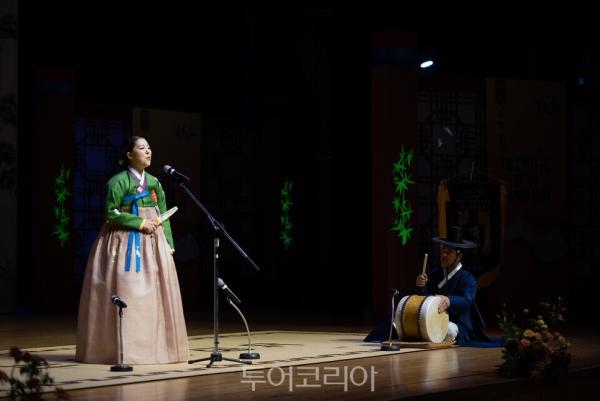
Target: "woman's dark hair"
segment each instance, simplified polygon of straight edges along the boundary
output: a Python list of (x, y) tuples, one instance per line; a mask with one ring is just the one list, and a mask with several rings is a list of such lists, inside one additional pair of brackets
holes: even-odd
[(120, 166), (124, 169), (127, 169), (129, 164), (128, 161), (127, 153), (132, 151), (134, 147), (136, 142), (140, 139), (146, 139), (145, 137), (141, 136), (135, 136), (135, 135), (127, 138), (123, 145), (123, 147), (122, 156), (118, 162)]

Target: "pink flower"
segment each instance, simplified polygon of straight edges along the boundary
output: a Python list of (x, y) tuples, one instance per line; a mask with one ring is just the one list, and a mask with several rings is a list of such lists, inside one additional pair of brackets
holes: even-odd
[(522, 338), (520, 342), (523, 347), (523, 348), (527, 348), (531, 345), (531, 341), (527, 339), (524, 338), (523, 340)]

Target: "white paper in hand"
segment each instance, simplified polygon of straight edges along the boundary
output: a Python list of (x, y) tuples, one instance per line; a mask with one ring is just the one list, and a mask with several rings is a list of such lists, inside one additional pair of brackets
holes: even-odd
[(159, 224), (161, 224), (166, 220), (170, 218), (178, 209), (177, 205), (159, 216), (157, 220), (158, 220)]

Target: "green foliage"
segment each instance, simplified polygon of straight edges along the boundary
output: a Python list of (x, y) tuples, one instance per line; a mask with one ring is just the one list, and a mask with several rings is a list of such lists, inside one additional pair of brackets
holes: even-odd
[(68, 230), (70, 218), (65, 207), (66, 199), (71, 196), (68, 187), (68, 181), (70, 177), (71, 171), (69, 168), (65, 168), (62, 165), (59, 174), (55, 179), (55, 191), (56, 205), (53, 210), (54, 215), (57, 221), (53, 232), (57, 237), (62, 247), (69, 240), (70, 234)]
[(392, 205), (394, 213), (393, 224), (391, 230), (397, 232), (398, 237), (402, 238), (402, 245), (405, 246), (410, 238), (413, 230), (410, 226), (410, 222), (413, 212), (407, 193), (409, 189), (409, 185), (415, 184), (408, 170), (414, 159), (413, 151), (411, 148), (407, 153), (402, 146), (399, 158), (393, 165), (392, 180), (394, 185), (395, 193), (392, 201)]
[(281, 211), (280, 219), (281, 227), (280, 238), (286, 251), (290, 248), (292, 241), (292, 237), (291, 233), (293, 226), (290, 216), (291, 206), (294, 204), (291, 200), (291, 193), (293, 186), (293, 182), (289, 179), (286, 178), (282, 189), (280, 193)]
[[(26, 400), (44, 400), (42, 393), (45, 387), (53, 386), (54, 382), (48, 373), (48, 364), (46, 360), (38, 356), (20, 350), (20, 348), (12, 347), (9, 354), (13, 357), (14, 361), (10, 376), (0, 369), (0, 383), (7, 382), (10, 387), (6, 392), (6, 396), (12, 401), (19, 400), (25, 401)], [(70, 400), (69, 394), (61, 388), (55, 387), (55, 395), (57, 399), (61, 399)], [(17, 369), (19, 374), (15, 376)]]

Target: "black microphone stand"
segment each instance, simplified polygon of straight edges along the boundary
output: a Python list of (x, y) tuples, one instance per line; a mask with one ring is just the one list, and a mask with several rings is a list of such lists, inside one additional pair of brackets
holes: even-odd
[(214, 333), (214, 347), (213, 351), (210, 355), (210, 357), (193, 360), (189, 360), (188, 363), (191, 364), (202, 361), (210, 361), (207, 367), (211, 367), (214, 362), (219, 362), (223, 360), (248, 364), (252, 364), (252, 360), (246, 360), (223, 357), (219, 349), (219, 325), (218, 321), (219, 315), (218, 304), (219, 306), (218, 295), (218, 260), (219, 236), (225, 237), (258, 272), (260, 269), (253, 260), (249, 257), (229, 234), (225, 229), (222, 223), (215, 219), (212, 215), (185, 185), (183, 182), (180, 182), (180, 186), (188, 195), (197, 206), (205, 213), (215, 232), (215, 236), (213, 242), (213, 311)]
[(111, 366), (110, 371), (115, 372), (125, 372), (132, 371), (133, 367), (123, 364), (123, 345), (122, 326), (123, 308), (121, 304), (117, 304), (119, 311), (119, 328), (120, 350), (120, 361), (117, 365)]
[(240, 309), (234, 303), (228, 295), (226, 299), (232, 307), (236, 310), (242, 319), (244, 323), (247, 332), (248, 340), (248, 352), (242, 353), (240, 354), (239, 358), (244, 360), (255, 359), (260, 359), (260, 354), (252, 351), (251, 343), (251, 339), (249, 327), (245, 318)]
[(395, 298), (399, 293), (397, 289), (394, 289), (392, 294), (391, 305), (391, 317), (389, 333), (388, 342), (382, 342), (380, 349), (382, 351), (398, 351), (401, 347), (397, 344), (393, 344), (391, 340), (392, 340), (392, 332), (394, 327), (395, 307)]

